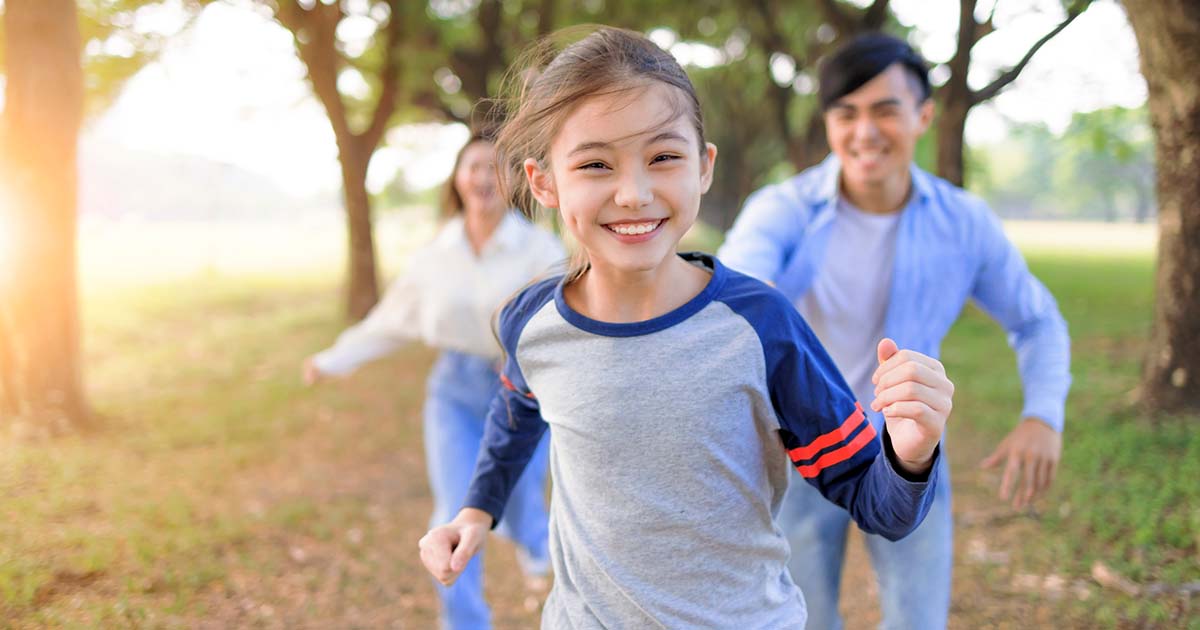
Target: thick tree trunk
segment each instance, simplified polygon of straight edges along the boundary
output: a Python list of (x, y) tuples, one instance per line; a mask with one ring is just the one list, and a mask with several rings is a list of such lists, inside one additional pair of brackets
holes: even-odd
[(378, 301), (378, 285), (370, 201), (366, 186), (366, 172), (374, 147), (368, 147), (356, 138), (349, 138), (339, 144), (339, 149), (348, 232), (347, 315), (354, 320), (362, 319)]
[(1140, 48), (1141, 68), (1149, 87), (1148, 107), (1156, 139), (1157, 189), (1160, 228), (1154, 323), (1141, 388), (1143, 402), (1157, 412), (1200, 408), (1200, 175), (1200, 83), (1195, 72), (1200, 65), (1200, 6), (1192, 0), (1126, 0), (1125, 4)]
[(76, 276), (77, 144), (82, 112), (83, 82), (79, 31), (74, 0), (8, 0), (5, 13), (7, 82), (3, 140), (0, 150), (0, 214), (0, 223), (12, 231), (12, 251), (3, 252), (0, 273), (0, 346), (0, 412), (6, 422), (19, 422), (39, 432), (60, 432), (84, 426), (89, 419), (82, 386)]

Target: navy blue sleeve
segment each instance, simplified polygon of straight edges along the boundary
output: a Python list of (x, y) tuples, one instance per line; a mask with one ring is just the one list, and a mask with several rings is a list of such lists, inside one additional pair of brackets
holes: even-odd
[(795, 308), (777, 291), (739, 274), (732, 274), (724, 301), (755, 328), (763, 347), (770, 400), (780, 423), (780, 436), (792, 462), (803, 478), (831, 501), (847, 510), (862, 530), (896, 540), (905, 536), (920, 524), (932, 503), (941, 449), (936, 450), (930, 472), (917, 479), (900, 470), (885, 429), (881, 440), (832, 360)]
[(552, 299), (557, 279), (547, 279), (524, 290), (501, 310), (499, 321), (499, 336), (506, 355), (500, 373), (502, 386), (491, 404), (484, 428), (484, 433), (475, 470), (464, 505), (486, 511), (493, 517), (493, 527), (499, 522), (511, 492), (531, 458), (547, 426), (541, 416), (538, 401), (526, 382), (517, 360), (517, 345), (526, 323), (540, 308)]

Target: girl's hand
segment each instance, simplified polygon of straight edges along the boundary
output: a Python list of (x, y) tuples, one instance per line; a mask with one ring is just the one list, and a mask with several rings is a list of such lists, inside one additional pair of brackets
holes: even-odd
[(871, 404), (872, 409), (883, 413), (894, 450), (902, 468), (913, 474), (924, 474), (931, 466), (933, 453), (944, 432), (946, 422), (952, 408), (953, 384), (946, 376), (943, 365), (935, 359), (911, 350), (899, 350), (895, 342), (885, 338), (878, 344), (877, 351), (879, 365), (872, 378), (875, 387), (875, 399)]
[(427, 570), (441, 583), (446, 586), (452, 585), (471, 559), (480, 549), (485, 541), (492, 524), (492, 516), (485, 511), (474, 508), (464, 508), (450, 523), (432, 529), (419, 541), (420, 557)]
[(303, 383), (307, 386), (312, 386), (321, 381), (327, 377), (316, 367), (313, 357), (310, 356), (303, 361), (302, 366), (301, 375)]

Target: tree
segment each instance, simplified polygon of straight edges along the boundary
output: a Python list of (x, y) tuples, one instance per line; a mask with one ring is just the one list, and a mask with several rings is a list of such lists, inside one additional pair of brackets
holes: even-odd
[(0, 277), (0, 363), (0, 415), (51, 431), (62, 431), (87, 425), (89, 416), (82, 385), (77, 297), (75, 240), (77, 192), (76, 151), (84, 104), (84, 89), (79, 28), (74, 0), (7, 0), (4, 14), (6, 79), (5, 105), (0, 140), (0, 193), (5, 197), (0, 222), (15, 235), (3, 263), (6, 274)]
[[(371, 225), (371, 204), (366, 188), (367, 169), (371, 158), (388, 128), (397, 105), (397, 90), (401, 75), (401, 42), (405, 3), (398, 0), (368, 3), (331, 3), (295, 0), (280, 0), (267, 2), (276, 20), (292, 34), (297, 52), (307, 71), (307, 77), (331, 124), (338, 150), (347, 220), (349, 245), (346, 305), (348, 317), (360, 320), (378, 300), (378, 284), (374, 243)], [(346, 42), (338, 37), (339, 27), (350, 17), (373, 22), (376, 28), (370, 39), (381, 36), (377, 49), (348, 53)], [(374, 101), (344, 97), (338, 83), (345, 75), (376, 84)]]
[(1196, 79), (1196, 69), (1200, 64), (1200, 5), (1192, 0), (1124, 0), (1140, 51), (1140, 66), (1148, 86), (1148, 106), (1155, 137), (1157, 157), (1156, 191), (1159, 205), (1159, 239), (1154, 322), (1141, 385), (1141, 399), (1153, 411), (1200, 410), (1200, 177), (1200, 83)]
[[(455, 2), (407, 2), (400, 0), (262, 0), (277, 22), (290, 32), (313, 89), (331, 123), (339, 153), (349, 240), (346, 314), (354, 320), (363, 317), (378, 300), (378, 278), (372, 229), (372, 202), (366, 188), (366, 172), (371, 159), (388, 129), (398, 121), (444, 120), (477, 123), (488, 116), (486, 109), (476, 110), (476, 104), (491, 96), (517, 49), (553, 28), (555, 17), (563, 15), (562, 0), (540, 0), (528, 3), (481, 0), (476, 6)], [(357, 29), (370, 24), (371, 33), (351, 38), (343, 32)], [(361, 84), (361, 94), (341, 87), (344, 81)]]
[(966, 119), (970, 109), (994, 97), (1017, 78), (1033, 57), (1044, 45), (1076, 19), (1090, 5), (1092, 0), (1069, 0), (1065, 5), (1066, 17), (1025, 51), (1017, 63), (994, 78), (983, 88), (976, 90), (971, 89), (968, 82), (972, 51), (979, 41), (996, 30), (995, 17), (1000, 0), (995, 1), (987, 18), (981, 21), (975, 17), (978, 0), (961, 0), (956, 52), (947, 64), (950, 74), (948, 79), (936, 92), (939, 110), (935, 124), (938, 144), (937, 159), (937, 174), (957, 185), (964, 184), (964, 133)]

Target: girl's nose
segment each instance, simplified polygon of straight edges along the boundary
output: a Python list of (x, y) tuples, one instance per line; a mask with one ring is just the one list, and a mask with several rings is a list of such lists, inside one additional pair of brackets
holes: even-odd
[(618, 206), (632, 208), (639, 208), (650, 204), (654, 199), (649, 180), (644, 173), (639, 171), (628, 174), (621, 178), (614, 200)]

